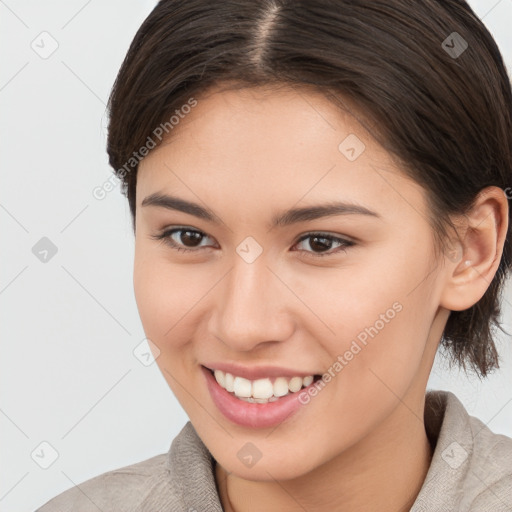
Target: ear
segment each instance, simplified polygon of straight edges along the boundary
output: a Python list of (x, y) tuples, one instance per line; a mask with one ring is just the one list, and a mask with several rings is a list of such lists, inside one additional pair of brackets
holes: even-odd
[(483, 189), (478, 195), (470, 212), (462, 217), (462, 221), (457, 229), (460, 240), (455, 241), (456, 248), (444, 254), (446, 273), (446, 279), (441, 298), (440, 305), (452, 311), (461, 311), (470, 308), (480, 300), (490, 285), (497, 271), (501, 258), (508, 228), (509, 208), (507, 197), (505, 193), (501, 188), (493, 186)]

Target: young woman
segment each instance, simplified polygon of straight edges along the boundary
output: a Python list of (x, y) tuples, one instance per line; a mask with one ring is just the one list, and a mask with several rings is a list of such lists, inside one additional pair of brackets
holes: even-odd
[(512, 196), (512, 91), (503, 60), (491, 35), (464, 0), (239, 0), (235, 1), (161, 0), (140, 28), (121, 67), (111, 95), (108, 155), (130, 204), (135, 238), (134, 288), (141, 320), (160, 369), (190, 419), (165, 454), (97, 476), (59, 495), (38, 510), (45, 512), (99, 510), (252, 512), (257, 511), (503, 512), (512, 510), (512, 440), (471, 417), (453, 393), (425, 390), (436, 351), (441, 346), (453, 361), (483, 377), (500, 365), (494, 339), (499, 322), (502, 287), (512, 264), (512, 245), (509, 200)]

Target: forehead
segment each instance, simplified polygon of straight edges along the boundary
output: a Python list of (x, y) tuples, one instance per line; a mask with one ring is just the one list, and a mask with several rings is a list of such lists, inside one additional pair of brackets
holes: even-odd
[[(138, 206), (147, 194), (163, 191), (180, 192), (190, 200), (197, 200), (194, 195), (221, 201), (228, 197), (231, 205), (242, 202), (256, 206), (262, 203), (275, 203), (275, 207), (290, 206), (290, 202), (317, 202), (322, 199), (358, 201), (363, 204), (371, 202), (375, 208), (392, 209), (411, 208), (410, 201), (421, 209), (424, 197), (421, 187), (407, 178), (395, 164), (392, 157), (372, 138), (355, 117), (321, 93), (307, 88), (275, 87), (227, 89), (214, 88), (196, 99), (197, 103), (178, 123), (159, 147), (152, 151), (140, 164), (137, 187)], [(346, 100), (340, 100), (338, 104), (343, 104), (357, 116)]]

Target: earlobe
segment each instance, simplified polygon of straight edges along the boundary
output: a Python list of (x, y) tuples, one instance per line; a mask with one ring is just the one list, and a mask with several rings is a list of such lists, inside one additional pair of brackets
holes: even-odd
[(464, 216), (466, 223), (463, 233), (459, 233), (461, 245), (456, 259), (449, 256), (454, 254), (453, 250), (445, 255), (446, 275), (446, 281), (440, 305), (454, 311), (460, 311), (468, 309), (478, 302), (485, 293), (495, 276), (501, 259), (508, 226), (508, 200), (500, 187), (489, 187), (480, 192), (470, 212)]

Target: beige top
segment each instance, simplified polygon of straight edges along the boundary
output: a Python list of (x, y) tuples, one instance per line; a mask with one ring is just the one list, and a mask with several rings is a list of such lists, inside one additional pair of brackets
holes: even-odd
[[(494, 433), (478, 419), (469, 415), (462, 404), (453, 393), (444, 391), (427, 391), (425, 406), (425, 424), (427, 433), (434, 448), (431, 464), (422, 487), (410, 512), (512, 512), (512, 438)], [(189, 421), (173, 441), (168, 452), (137, 463), (101, 474), (65, 491), (42, 506), (35, 512), (129, 512), (223, 512), (215, 479), (215, 461)]]

